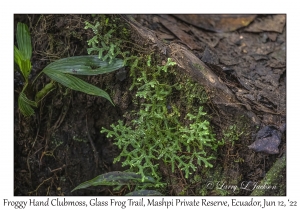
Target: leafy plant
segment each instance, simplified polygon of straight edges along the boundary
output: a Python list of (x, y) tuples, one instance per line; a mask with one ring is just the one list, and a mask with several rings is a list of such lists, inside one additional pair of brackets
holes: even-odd
[(205, 167), (212, 167), (210, 160), (214, 160), (214, 156), (208, 154), (209, 148), (216, 150), (218, 143), (211, 131), (209, 122), (202, 118), (207, 114), (203, 111), (203, 107), (199, 107), (196, 113), (188, 113), (185, 119), (190, 122), (189, 127), (180, 122), (180, 113), (175, 105), (168, 105), (168, 98), (172, 93), (173, 89), (181, 90), (178, 84), (168, 85), (158, 79), (168, 72), (168, 68), (177, 64), (168, 59), (167, 63), (163, 66), (157, 66), (154, 72), (140, 71), (140, 76), (136, 78), (135, 86), (138, 86), (137, 97), (142, 99), (142, 104), (135, 120), (126, 125), (119, 119), (118, 124), (111, 125), (112, 130), (102, 128), (101, 133), (107, 133), (106, 137), (115, 139), (115, 143), (121, 151), (120, 155), (113, 162), (123, 161), (122, 166), (129, 166), (130, 170), (142, 175), (142, 182), (146, 179), (148, 173), (159, 180), (161, 177), (158, 171), (159, 160), (167, 164), (171, 164), (172, 172), (175, 172), (175, 165), (184, 172), (187, 179), (191, 171), (195, 171), (198, 165), (204, 164)]
[(14, 46), (14, 60), (18, 65), (21, 72), (27, 84), (28, 80), (28, 77), (31, 71), (31, 62), (32, 50), (30, 33), (27, 25), (19, 22), (17, 25), (17, 32), (16, 37), (18, 45), (18, 47)]
[(115, 23), (109, 23), (110, 19), (109, 18), (102, 15), (102, 19), (101, 24), (97, 21), (95, 25), (92, 24), (86, 21), (85, 24), (86, 24), (85, 29), (92, 29), (94, 36), (89, 40), (87, 45), (91, 47), (87, 49), (89, 55), (90, 54), (95, 51), (98, 53), (99, 58), (104, 61), (107, 61), (108, 63), (112, 63), (117, 56), (120, 55), (124, 55), (120, 48), (122, 41), (121, 39), (114, 39), (117, 27)]
[(118, 187), (125, 185), (147, 185), (147, 183), (151, 186), (160, 186), (163, 184), (158, 182), (157, 182), (151, 177), (145, 177), (144, 181), (142, 183), (142, 179), (141, 175), (134, 173), (130, 172), (126, 172), (114, 171), (113, 172), (109, 172), (98, 176), (92, 179), (87, 181), (80, 184), (71, 191), (72, 192), (76, 190), (86, 188), (92, 186), (100, 186), (98, 185), (107, 186), (120, 186)]
[(99, 88), (88, 83), (72, 75), (96, 75), (111, 72), (123, 67), (123, 61), (120, 59), (115, 59), (113, 63), (108, 64), (108, 63), (99, 59), (98, 56), (90, 55), (86, 56), (76, 56), (68, 58), (61, 59), (50, 64), (44, 68), (42, 72), (49, 76), (53, 80), (69, 88), (74, 90), (83, 92), (87, 94), (94, 95), (106, 98), (108, 100), (113, 104), (109, 95), (104, 91)]
[(18, 23), (17, 30), (17, 36), (18, 49), (15, 45), (14, 58), (15, 62), (17, 63), (25, 80), (25, 84), (19, 96), (18, 101), (19, 109), (24, 116), (29, 116), (35, 113), (32, 107), (37, 107), (39, 101), (43, 99), (54, 87), (54, 82), (57, 82), (71, 89), (83, 92), (87, 94), (103, 97), (113, 103), (109, 95), (103, 90), (84, 81), (73, 75), (97, 75), (111, 72), (123, 67), (123, 60), (114, 57), (108, 62), (94, 55), (75, 56), (58, 60), (51, 63), (43, 69), (39, 75), (35, 79), (43, 72), (53, 80), (35, 95), (35, 101), (28, 99), (25, 93), (25, 91), (28, 85), (28, 79), (31, 69), (31, 62), (30, 62), (32, 51), (30, 34), (27, 26), (22, 23)]
[(155, 190), (137, 190), (126, 194), (126, 196), (164, 196), (161, 193)]
[(225, 143), (231, 143), (232, 145), (233, 146), (235, 142), (239, 140), (241, 136), (244, 132), (239, 129), (236, 124), (235, 124), (228, 126), (223, 132), (223, 137), (222, 141)]
[(17, 31), (16, 36), (18, 47), (14, 46), (14, 61), (18, 64), (20, 71), (24, 78), (25, 82), (25, 83), (24, 87), (19, 96), (18, 100), (18, 104), (21, 111), (25, 116), (29, 116), (33, 114), (34, 112), (32, 108), (33, 107), (37, 107), (37, 103), (36, 102), (29, 99), (27, 97), (24, 92), (28, 84), (28, 78), (31, 71), (31, 60), (32, 52), (31, 39), (28, 27), (27, 25), (22, 23), (18, 23), (17, 26)]

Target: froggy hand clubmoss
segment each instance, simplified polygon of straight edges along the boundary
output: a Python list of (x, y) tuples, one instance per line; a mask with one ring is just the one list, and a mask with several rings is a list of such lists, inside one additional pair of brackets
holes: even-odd
[(211, 131), (209, 122), (202, 118), (207, 113), (203, 112), (203, 107), (199, 107), (196, 113), (188, 113), (185, 118), (191, 123), (187, 126), (180, 122), (180, 115), (175, 105), (168, 107), (168, 98), (172, 92), (172, 88), (180, 89), (178, 84), (171, 85), (165, 84), (159, 80), (163, 74), (167, 74), (167, 69), (174, 64), (169, 58), (164, 67), (158, 66), (155, 72), (142, 71), (138, 78), (139, 84), (138, 90), (136, 96), (144, 99), (139, 111), (137, 114), (137, 118), (127, 125), (120, 121), (115, 125), (111, 125), (112, 130), (102, 128), (101, 133), (107, 133), (107, 137), (115, 139), (115, 143), (121, 151), (120, 155), (113, 162), (123, 161), (122, 166), (130, 166), (130, 171), (140, 173), (144, 179), (148, 173), (160, 180), (160, 174), (158, 171), (158, 164), (161, 159), (166, 164), (171, 164), (172, 172), (175, 172), (175, 165), (185, 173), (186, 179), (191, 172), (196, 170), (197, 166), (202, 164), (206, 167), (213, 167), (210, 162), (214, 157), (207, 154), (208, 148), (215, 149), (219, 145)]

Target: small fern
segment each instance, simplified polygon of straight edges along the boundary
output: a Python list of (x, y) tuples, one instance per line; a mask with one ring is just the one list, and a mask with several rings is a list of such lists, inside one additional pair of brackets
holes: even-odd
[(110, 64), (118, 55), (122, 55), (123, 58), (124, 52), (121, 51), (121, 47), (122, 40), (120, 39), (115, 39), (116, 35), (115, 35), (117, 28), (115, 24), (111, 24), (112, 29), (107, 30), (108, 26), (109, 18), (106, 18), (102, 24), (98, 22), (94, 25), (86, 21), (85, 23), (86, 25), (84, 29), (92, 29), (94, 35), (91, 39), (87, 41), (90, 48), (87, 49), (88, 53), (88, 54), (97, 53), (99, 58), (103, 60), (103, 61), (107, 61)]
[(107, 137), (115, 139), (115, 143), (121, 151), (120, 155), (113, 162), (123, 161), (122, 166), (129, 166), (131, 171), (141, 174), (143, 181), (148, 173), (159, 180), (161, 177), (158, 171), (158, 166), (161, 159), (165, 164), (170, 164), (174, 173), (176, 164), (184, 173), (187, 179), (191, 171), (195, 171), (198, 165), (204, 164), (205, 167), (212, 167), (210, 160), (215, 158), (207, 154), (207, 148), (215, 149), (218, 144), (210, 128), (209, 122), (202, 118), (207, 113), (203, 112), (203, 107), (199, 107), (196, 113), (188, 113), (186, 117), (190, 122), (189, 126), (183, 125), (180, 121), (180, 115), (176, 106), (172, 106), (172, 110), (167, 108), (167, 100), (172, 93), (173, 88), (180, 89), (177, 84), (172, 85), (166, 84), (158, 80), (162, 75), (167, 73), (168, 68), (176, 64), (169, 59), (165, 65), (157, 67), (155, 72), (141, 71), (139, 76), (134, 83), (138, 88), (136, 96), (143, 99), (143, 102), (135, 120), (126, 126), (120, 119), (116, 125), (111, 125), (112, 130), (102, 128), (101, 133), (106, 133)]

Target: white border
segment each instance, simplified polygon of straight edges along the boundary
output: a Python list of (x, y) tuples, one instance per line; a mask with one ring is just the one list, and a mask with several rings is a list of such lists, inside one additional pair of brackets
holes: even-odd
[[(287, 13), (287, 19), (287, 121), (287, 183), (287, 197), (266, 197), (266, 199), (277, 200), (298, 200), (298, 207), (300, 204), (298, 197), (299, 191), (299, 183), (297, 179), (300, 173), (299, 166), (299, 157), (295, 156), (299, 153), (300, 148), (299, 143), (299, 102), (300, 90), (297, 85), (300, 83), (299, 52), (300, 48), (299, 41), (299, 16), (296, 1), (282, 2), (271, 0), (263, 1), (259, 0), (245, 1), (238, 0), (232, 1), (217, 1), (213, 0), (207, 1), (156, 1), (158, 0), (148, 1), (86, 1), (81, 2), (75, 1), (61, 1), (54, 0), (50, 1), (1, 1), (1, 16), (0, 21), (1, 25), (1, 66), (0, 70), (1, 74), (0, 90), (2, 99), (0, 112), (1, 122), (1, 142), (0, 151), (1, 175), (0, 206), (3, 206), (3, 199), (6, 198), (12, 200), (27, 200), (35, 197), (13, 197), (13, 180), (14, 176), (13, 169), (14, 164), (13, 157), (13, 86), (13, 13), (85, 13), (89, 14), (96, 13), (163, 13), (167, 14), (172, 13), (209, 13), (213, 14), (218, 13), (259, 13), (263, 14), (270, 13)], [(212, 200), (229, 200), (236, 197), (206, 197)], [(68, 200), (89, 200), (92, 198), (74, 197), (67, 197)], [(242, 200), (250, 199), (252, 197), (237, 197)], [(265, 197), (255, 197), (255, 199), (262, 199)], [(47, 198), (36, 197), (36, 199), (45, 199)], [(117, 197), (120, 200), (129, 199)], [(191, 197), (184, 197), (187, 199), (194, 199)], [(100, 199), (110, 199), (113, 197), (105, 198)], [(202, 199), (201, 196), (196, 199)]]

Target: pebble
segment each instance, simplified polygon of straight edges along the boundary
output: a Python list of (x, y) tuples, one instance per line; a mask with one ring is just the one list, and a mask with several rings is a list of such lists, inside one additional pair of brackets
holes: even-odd
[(247, 147), (257, 152), (263, 152), (267, 154), (277, 154), (280, 152), (279, 151), (278, 147), (281, 141), (282, 132), (285, 130), (285, 125), (282, 125), (279, 130), (274, 126), (266, 126), (259, 130), (256, 136), (256, 140), (249, 146)]

